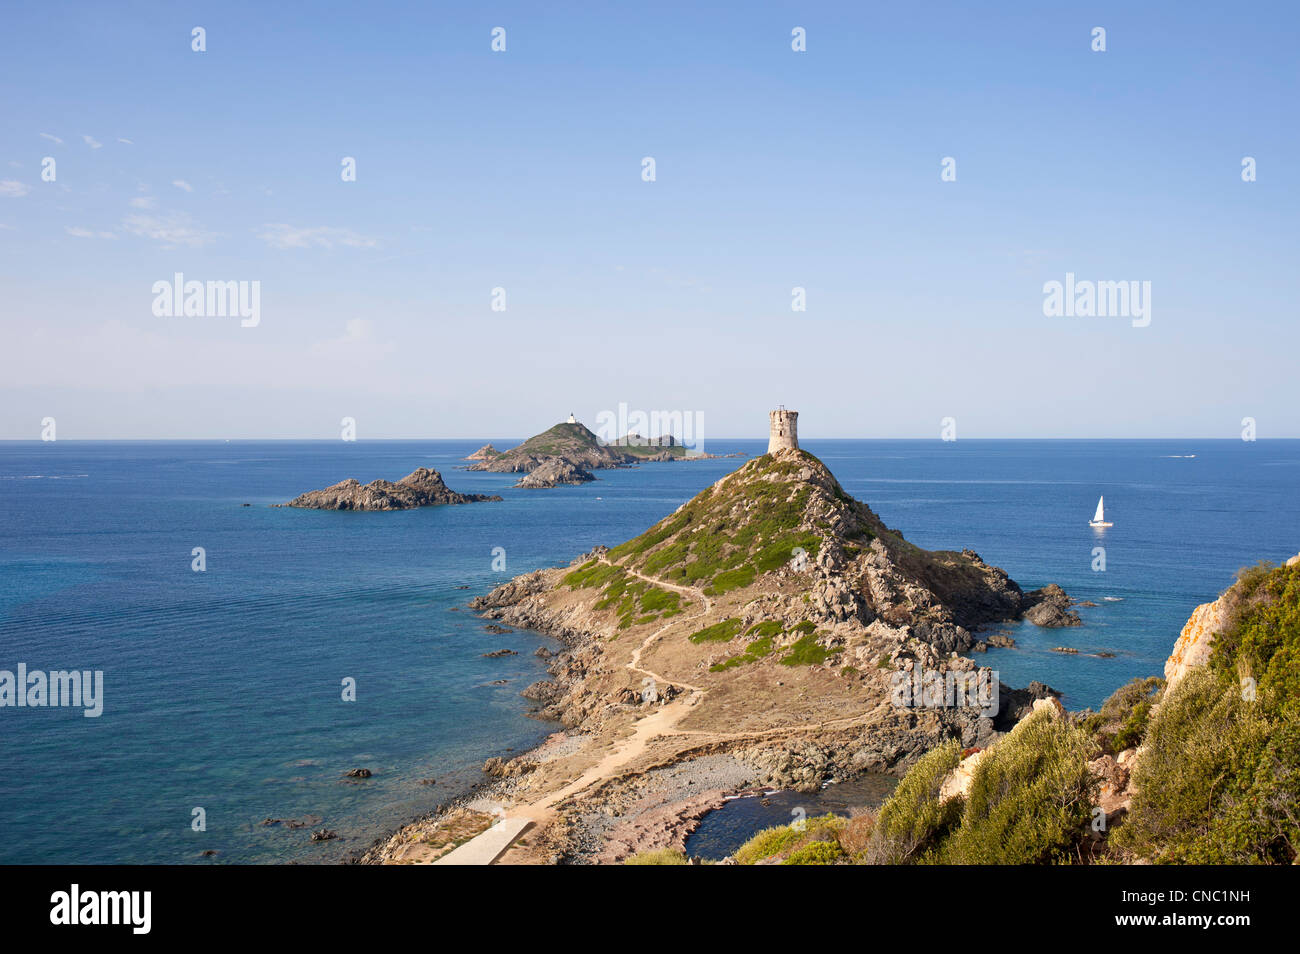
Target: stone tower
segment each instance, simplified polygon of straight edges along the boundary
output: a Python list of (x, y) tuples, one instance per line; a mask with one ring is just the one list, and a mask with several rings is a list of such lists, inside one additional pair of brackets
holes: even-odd
[(770, 454), (782, 449), (798, 449), (797, 430), (797, 422), (798, 412), (780, 408), (769, 412), (770, 427), (768, 453)]

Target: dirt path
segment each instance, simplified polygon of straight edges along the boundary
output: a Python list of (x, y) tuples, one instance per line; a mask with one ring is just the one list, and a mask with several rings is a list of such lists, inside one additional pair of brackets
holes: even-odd
[(600, 561), (606, 565), (616, 566), (628, 574), (657, 587), (677, 592), (699, 602), (701, 609), (695, 615), (672, 620), (651, 633), (633, 652), (625, 668), (652, 681), (654, 686), (672, 686), (690, 693), (658, 708), (635, 722), (633, 732), (616, 743), (611, 751), (573, 780), (535, 802), (518, 805), (505, 812), (503, 821), (527, 820), (539, 828), (547, 824), (556, 816), (555, 806), (597, 783), (617, 777), (622, 769), (644, 754), (652, 740), (658, 737), (684, 734), (674, 727), (706, 693), (706, 689), (678, 680), (672, 680), (641, 665), (641, 656), (661, 636), (680, 622), (705, 618), (712, 610), (712, 603), (700, 588), (668, 583), (621, 566), (601, 556)]
[[(602, 556), (599, 561), (609, 566), (614, 566), (626, 573), (652, 585), (680, 593), (699, 601), (702, 607), (700, 612), (683, 620), (701, 619), (712, 611), (712, 603), (700, 588), (667, 583), (613, 563)], [(667, 624), (650, 634), (632, 654), (630, 661), (625, 665), (628, 670), (647, 676), (657, 683), (677, 686), (703, 694), (706, 690), (684, 682), (673, 681), (640, 666), (640, 659), (643, 652), (665, 632), (680, 621), (675, 621)]]
[(668, 583), (616, 564), (602, 556), (601, 562), (619, 569), (649, 584), (680, 593), (700, 602), (701, 610), (694, 615), (675, 619), (654, 631), (634, 650), (625, 668), (650, 680), (656, 685), (674, 686), (688, 693), (636, 720), (631, 734), (617, 741), (609, 752), (575, 778), (534, 802), (516, 805), (503, 813), (503, 821), (511, 822), (526, 821), (531, 824), (519, 827), (516, 837), (527, 829), (544, 827), (557, 817), (557, 806), (595, 785), (624, 775), (628, 766), (647, 752), (653, 739), (669, 737), (689, 738), (694, 742), (729, 741), (787, 735), (844, 727), (869, 720), (869, 714), (804, 725), (728, 733), (698, 730), (683, 730), (675, 727), (707, 693), (705, 689), (680, 680), (671, 680), (641, 665), (641, 657), (661, 636), (680, 622), (703, 619), (713, 611), (712, 603), (700, 588)]

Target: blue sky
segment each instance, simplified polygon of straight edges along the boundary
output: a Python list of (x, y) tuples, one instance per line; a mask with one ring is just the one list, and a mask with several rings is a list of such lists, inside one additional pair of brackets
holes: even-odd
[[(806, 437), (938, 437), (941, 417), (956, 417), (959, 437), (1237, 437), (1242, 417), (1255, 417), (1260, 437), (1300, 437), (1297, 235), (1296, 10), (1292, 5), (1045, 3), (964, 4), (495, 4), (32, 3), (6, 10), (0, 57), (0, 439), (34, 439), (52, 415), (60, 438), (337, 438), (342, 416), (355, 417), (359, 438), (527, 436), (575, 411), (586, 422), (617, 406), (702, 413), (708, 435), (763, 436), (769, 406), (797, 407)], [(179, 271), (188, 279), (261, 282), (261, 322), (253, 329), (227, 318), (156, 318), (151, 285)], [(1151, 281), (1151, 322), (1043, 316), (1043, 284), (1069, 272), (1082, 279)], [(357, 158), (357, 182), (340, 181), (342, 157)], [(1258, 181), (1241, 181), (1242, 157), (1257, 159)], [(793, 287), (807, 288), (807, 312), (791, 312)], [(956, 158), (957, 181), (940, 181), (940, 161)], [(192, 27), (206, 29), (207, 52), (191, 51)], [(790, 50), (793, 27), (807, 30), (807, 52)], [(1093, 27), (1106, 28), (1107, 52), (1090, 49)], [(641, 181), (643, 156), (655, 157), (657, 181)], [(490, 50), (494, 26), (506, 28), (506, 52)], [(506, 289), (506, 312), (491, 311), (492, 288)], [(45, 156), (57, 161), (55, 182), (40, 179)]]

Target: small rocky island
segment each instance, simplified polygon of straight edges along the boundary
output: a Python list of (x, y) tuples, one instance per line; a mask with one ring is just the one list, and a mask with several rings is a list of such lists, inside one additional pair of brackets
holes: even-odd
[(594, 432), (571, 417), (569, 421), (558, 424), (507, 451), (497, 452), (489, 444), (472, 456), (477, 459), (466, 470), (506, 473), (530, 473), (557, 460), (583, 471), (624, 467), (638, 462), (638, 457), (602, 444)]
[(532, 489), (581, 484), (597, 479), (590, 471), (632, 466), (640, 463), (711, 459), (717, 456), (689, 450), (669, 434), (646, 440), (633, 432), (609, 444), (603, 443), (597, 435), (570, 415), (568, 420), (530, 438), (515, 448), (502, 452), (489, 443), (464, 459), (472, 462), (466, 470), (526, 474), (513, 486)]
[(422, 467), (395, 483), (381, 479), (363, 485), (353, 477), (326, 488), (305, 493), (280, 506), (311, 509), (377, 511), (403, 510), (420, 507), (495, 501), (504, 499), (498, 495), (462, 494), (448, 489), (438, 471)]

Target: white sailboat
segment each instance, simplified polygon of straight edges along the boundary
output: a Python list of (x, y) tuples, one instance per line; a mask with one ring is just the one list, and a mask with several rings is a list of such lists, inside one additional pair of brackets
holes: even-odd
[(1098, 498), (1099, 499), (1093, 519), (1089, 523), (1090, 526), (1096, 528), (1110, 527), (1114, 524), (1105, 520), (1104, 507), (1104, 496)]

